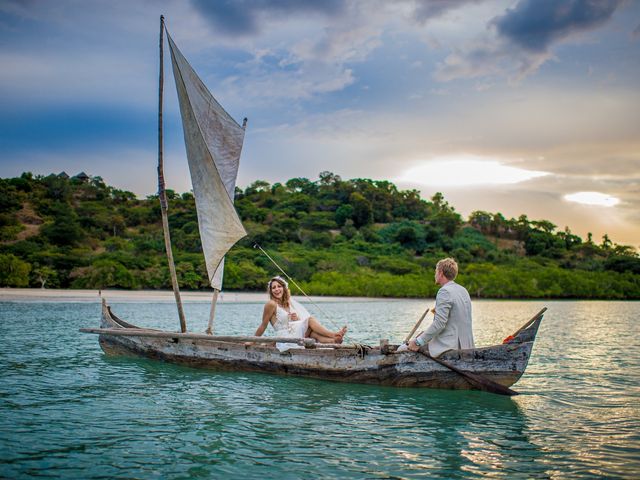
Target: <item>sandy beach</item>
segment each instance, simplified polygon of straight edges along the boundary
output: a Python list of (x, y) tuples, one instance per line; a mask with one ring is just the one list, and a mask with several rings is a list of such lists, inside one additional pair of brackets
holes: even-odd
[[(74, 302), (99, 303), (103, 297), (110, 302), (130, 303), (137, 302), (165, 302), (170, 303), (175, 301), (173, 291), (139, 290), (134, 291), (118, 290), (83, 290), (49, 289), (9, 288), (0, 288), (0, 301), (27, 302)], [(220, 292), (218, 303), (264, 303), (267, 297), (266, 293), (256, 292)], [(199, 292), (181, 291), (181, 298), (184, 303), (211, 303), (212, 292)], [(393, 299), (384, 299), (351, 297), (311, 296), (311, 301), (316, 302), (391, 301)], [(301, 302), (310, 301), (303, 296), (296, 296)]]

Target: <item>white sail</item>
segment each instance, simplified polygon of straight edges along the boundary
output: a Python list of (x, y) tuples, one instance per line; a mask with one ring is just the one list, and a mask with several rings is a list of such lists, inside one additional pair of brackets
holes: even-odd
[(226, 253), (238, 240), (247, 235), (233, 205), (235, 185), (244, 135), (244, 130), (223, 108), (214, 98), (181, 53), (169, 35), (167, 34), (183, 124), (184, 135), (196, 206), (200, 234), (209, 280), (213, 288), (220, 290), (222, 285), (223, 260)]

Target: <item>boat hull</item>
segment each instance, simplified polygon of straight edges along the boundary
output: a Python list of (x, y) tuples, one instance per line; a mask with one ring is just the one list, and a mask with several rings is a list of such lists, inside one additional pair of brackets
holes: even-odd
[[(346, 382), (407, 387), (421, 387), (447, 389), (475, 389), (465, 378), (420, 353), (408, 352), (396, 353), (396, 346), (366, 348), (316, 349), (300, 348), (281, 352), (270, 344), (257, 344), (249, 345), (239, 342), (217, 341), (199, 338), (182, 338), (177, 332), (175, 337), (158, 338), (144, 335), (122, 335), (101, 333), (98, 342), (107, 355), (130, 355), (154, 359), (188, 366), (230, 371), (260, 372)], [(446, 352), (439, 358), (463, 371), (477, 374), (508, 387), (517, 382), (526, 369), (535, 337), (534, 331), (530, 341), (516, 342), (481, 348)], [(117, 318), (105, 304), (103, 308), (101, 327), (106, 330), (138, 328)], [(537, 331), (538, 322), (531, 327)], [(524, 335), (531, 333), (528, 328)]]

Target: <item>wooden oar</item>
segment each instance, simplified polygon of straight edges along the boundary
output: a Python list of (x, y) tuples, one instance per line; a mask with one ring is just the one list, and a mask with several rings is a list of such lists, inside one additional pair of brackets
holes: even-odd
[(424, 319), (431, 309), (431, 307), (429, 307), (422, 315), (418, 321), (416, 323), (409, 334), (407, 336), (404, 341), (404, 343), (408, 343), (411, 339), (412, 337), (423, 321)]
[[(482, 376), (463, 371), (452, 365), (444, 361), (434, 357), (419, 350), (419, 352), (439, 364), (457, 373), (469, 381), (473, 385), (480, 390), (503, 395), (511, 396), (518, 395), (518, 392)], [(414, 326), (409, 334), (405, 339), (404, 343), (408, 343), (430, 310), (432, 308), (428, 308), (423, 314)]]
[(439, 364), (459, 374), (480, 390), (503, 395), (511, 396), (518, 395), (518, 392), (511, 389), (480, 375), (464, 371), (444, 361), (425, 353), (420, 350), (419, 352)]

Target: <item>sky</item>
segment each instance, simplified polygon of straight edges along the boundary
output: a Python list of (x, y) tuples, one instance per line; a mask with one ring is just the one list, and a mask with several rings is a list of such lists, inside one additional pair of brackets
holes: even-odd
[[(169, 33), (216, 98), (237, 121), (249, 118), (237, 184), (243, 188), (259, 179), (274, 183), (302, 176), (315, 181), (321, 171), (330, 171), (344, 178), (391, 180), (403, 189), (419, 189), (424, 199), (439, 191), (465, 217), (475, 210), (499, 212), (508, 218), (525, 214), (532, 220), (546, 219), (585, 238), (590, 231), (597, 242), (606, 232), (615, 243), (640, 246), (640, 2), (628, 0), (217, 0), (104, 0), (0, 0), (0, 177), (14, 177), (27, 170), (36, 174), (85, 172), (143, 197), (156, 192), (159, 16), (164, 14)], [(165, 166), (168, 187), (182, 193), (191, 189), (174, 82), (165, 44)]]

